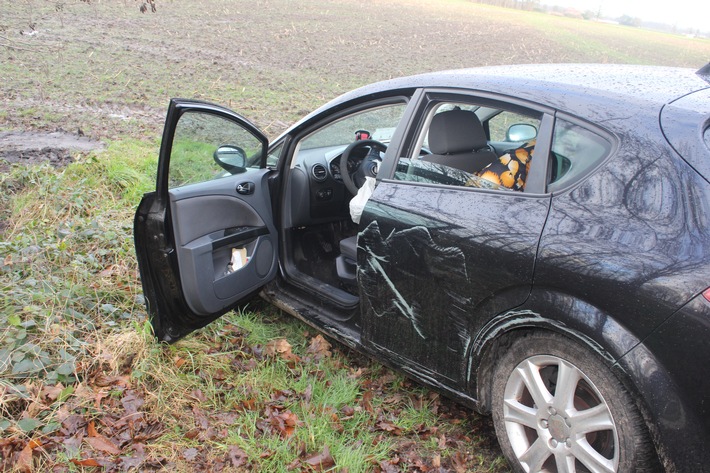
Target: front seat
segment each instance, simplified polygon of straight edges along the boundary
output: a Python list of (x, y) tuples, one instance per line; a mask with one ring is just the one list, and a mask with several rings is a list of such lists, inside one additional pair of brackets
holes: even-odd
[(474, 112), (466, 110), (457, 109), (434, 114), (429, 130), (428, 142), (432, 154), (424, 156), (422, 160), (459, 169), (469, 173), (474, 173), (479, 171), (496, 160), (498, 155), (488, 146), (487, 138), (480, 120)]
[(336, 268), (338, 276), (346, 285), (353, 286), (357, 285), (357, 235), (341, 240), (339, 245), (341, 254), (336, 259)]

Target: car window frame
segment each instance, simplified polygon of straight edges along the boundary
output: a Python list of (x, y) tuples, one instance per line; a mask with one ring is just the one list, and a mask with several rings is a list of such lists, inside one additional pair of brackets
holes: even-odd
[[(409, 159), (417, 148), (417, 144), (428, 121), (432, 109), (442, 102), (463, 103), (469, 103), (484, 107), (492, 107), (529, 115), (531, 112), (540, 114), (540, 124), (534, 156), (533, 163), (530, 175), (544, 175), (548, 167), (555, 109), (514, 97), (482, 91), (445, 88), (425, 88), (419, 90), (417, 96), (417, 102), (403, 135), (397, 155), (389, 155), (390, 159), (381, 167), (378, 180), (412, 185), (442, 187), (473, 192), (484, 192), (507, 193), (514, 192), (508, 189), (490, 189), (401, 180), (394, 179), (397, 164), (401, 158)], [(518, 195), (545, 195), (544, 177), (535, 179), (533, 185), (527, 186), (524, 192), (515, 192)]]

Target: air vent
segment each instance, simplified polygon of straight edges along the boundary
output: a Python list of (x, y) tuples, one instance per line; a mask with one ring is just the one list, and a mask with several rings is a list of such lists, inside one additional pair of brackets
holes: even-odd
[(321, 164), (317, 164), (313, 166), (311, 170), (312, 174), (316, 181), (320, 182), (324, 181), (327, 177), (327, 169)]

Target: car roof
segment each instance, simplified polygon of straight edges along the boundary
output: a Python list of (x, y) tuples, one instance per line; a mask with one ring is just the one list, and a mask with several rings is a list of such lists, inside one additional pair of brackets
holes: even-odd
[(588, 96), (612, 96), (655, 103), (661, 105), (688, 93), (708, 87), (708, 83), (692, 69), (650, 66), (595, 64), (537, 64), (535, 65), (499, 66), (443, 71), (394, 79), (373, 84), (353, 91), (351, 95), (365, 95), (389, 89), (428, 87), (440, 87), (463, 88), (510, 94), (522, 98), (528, 98), (540, 103), (556, 107), (559, 95), (583, 93)]

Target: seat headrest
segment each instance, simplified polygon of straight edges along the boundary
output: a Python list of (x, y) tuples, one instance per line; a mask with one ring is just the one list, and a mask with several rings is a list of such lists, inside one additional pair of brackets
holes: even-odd
[(441, 155), (450, 154), (455, 154), (477, 150), (487, 146), (487, 139), (481, 122), (474, 112), (466, 110), (451, 110), (436, 114), (432, 119), (429, 131), (429, 146), (432, 153)]

